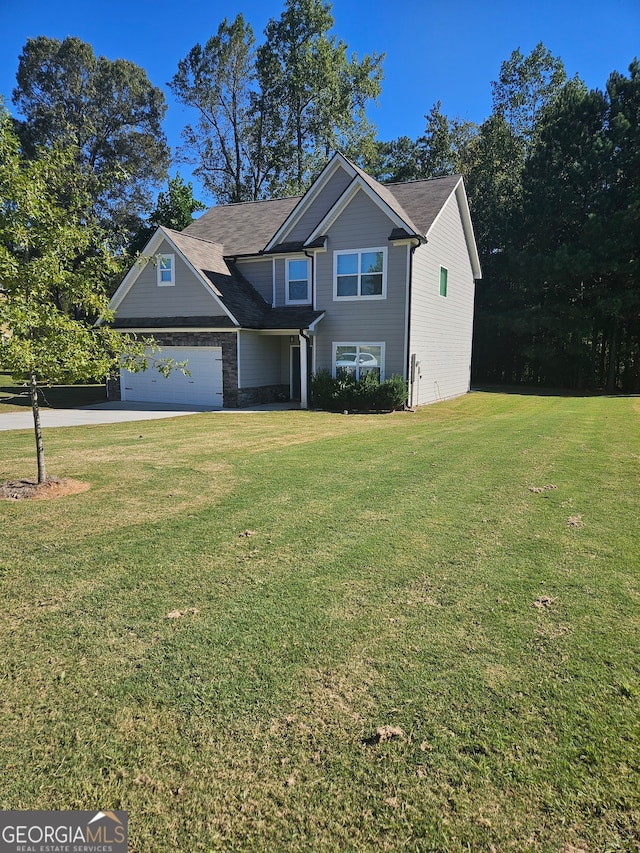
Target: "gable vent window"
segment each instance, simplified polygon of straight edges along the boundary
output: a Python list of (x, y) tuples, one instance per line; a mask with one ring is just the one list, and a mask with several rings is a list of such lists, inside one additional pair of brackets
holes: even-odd
[(291, 259), (287, 261), (286, 270), (287, 274), (286, 287), (286, 304), (306, 304), (310, 303), (310, 290), (309, 259)]
[(362, 251), (339, 251), (334, 254), (334, 299), (354, 300), (365, 299), (386, 299), (386, 282), (387, 260), (386, 248), (375, 248)]
[(440, 267), (440, 281), (439, 290), (440, 296), (445, 297), (447, 296), (448, 271), (445, 267)]
[(171, 286), (175, 285), (175, 257), (172, 253), (167, 255), (157, 255), (157, 282), (158, 286)]

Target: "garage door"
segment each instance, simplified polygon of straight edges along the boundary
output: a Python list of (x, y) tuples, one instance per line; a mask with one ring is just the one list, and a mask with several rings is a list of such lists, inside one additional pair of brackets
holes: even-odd
[(222, 347), (162, 347), (156, 358), (170, 358), (176, 361), (187, 361), (186, 368), (191, 375), (187, 376), (176, 368), (166, 379), (151, 365), (148, 370), (135, 373), (121, 370), (121, 397), (123, 401), (152, 402), (223, 407), (222, 384)]

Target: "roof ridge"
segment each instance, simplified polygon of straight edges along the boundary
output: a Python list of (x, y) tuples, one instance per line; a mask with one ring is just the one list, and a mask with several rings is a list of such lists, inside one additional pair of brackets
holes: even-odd
[(429, 178), (417, 179), (405, 181), (397, 181), (384, 184), (380, 182), (382, 186), (388, 187), (397, 186), (403, 186), (422, 183), (428, 183), (455, 178), (463, 178), (462, 173), (455, 173), (451, 175), (435, 176)]
[[(232, 202), (225, 204), (216, 204), (209, 208), (203, 213), (203, 217), (210, 210), (221, 208), (241, 207), (244, 206), (271, 203), (279, 201), (286, 201), (295, 199), (300, 200), (304, 195), (290, 195), (288, 196), (283, 196), (267, 199), (261, 199), (249, 200), (241, 202)], [(195, 222), (199, 220), (194, 220)]]

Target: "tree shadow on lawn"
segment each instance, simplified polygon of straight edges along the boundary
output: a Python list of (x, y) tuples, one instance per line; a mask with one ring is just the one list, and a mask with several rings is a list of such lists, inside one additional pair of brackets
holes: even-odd
[[(64, 385), (39, 388), (39, 401), (41, 408), (64, 409), (106, 402), (106, 393), (104, 384), (91, 384), (89, 385)], [(24, 385), (17, 385), (12, 383), (10, 377), (0, 373), (0, 414), (4, 406), (9, 407), (31, 408), (31, 402), (28, 387)]]
[(600, 389), (573, 389), (551, 388), (539, 386), (497, 385), (473, 383), (470, 390), (474, 392), (497, 394), (507, 394), (525, 396), (552, 397), (579, 398), (601, 397), (620, 398), (628, 398), (639, 397), (640, 394), (631, 392), (610, 392)]

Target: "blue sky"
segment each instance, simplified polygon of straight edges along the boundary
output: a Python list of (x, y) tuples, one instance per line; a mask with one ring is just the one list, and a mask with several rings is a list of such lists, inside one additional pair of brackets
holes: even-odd
[[(406, 135), (414, 138), (424, 131), (424, 116), (439, 99), (445, 114), (480, 123), (491, 111), (491, 81), (497, 79), (501, 63), (518, 47), (526, 55), (541, 40), (565, 65), (569, 77), (577, 73), (589, 87), (603, 88), (611, 70), (626, 72), (633, 56), (640, 56), (640, 0), (479, 0), (444, 2), (409, 0), (334, 0), (335, 33), (359, 56), (375, 51), (385, 53), (383, 90), (378, 107), (370, 110), (381, 140)], [(0, 0), (0, 94), (10, 110), (19, 54), (28, 37), (44, 35), (61, 39), (72, 34), (91, 44), (97, 54), (131, 60), (144, 68), (153, 84), (164, 88), (169, 106), (164, 127), (173, 150), (180, 143), (180, 131), (190, 118), (182, 106), (174, 102), (166, 85), (176, 71), (177, 64), (196, 42), (205, 42), (225, 16), (231, 21), (240, 11), (252, 25), (259, 43), (267, 20), (280, 15), (284, 3), (255, 0), (190, 0), (181, 4), (180, 0), (113, 0), (95, 5), (77, 0)], [(183, 177), (190, 178), (189, 167), (180, 166)]]

